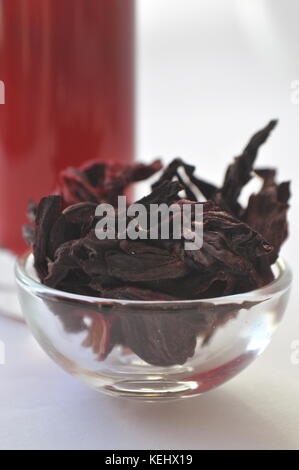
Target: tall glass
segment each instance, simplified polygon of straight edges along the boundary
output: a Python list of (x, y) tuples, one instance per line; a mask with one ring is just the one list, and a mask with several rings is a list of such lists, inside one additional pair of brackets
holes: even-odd
[[(26, 221), (26, 206), (29, 199), (38, 200), (54, 188), (58, 172), (66, 166), (76, 166), (88, 159), (97, 158), (107, 161), (129, 161), (133, 158), (134, 78), (134, 0), (0, 0), (0, 79), (5, 85), (5, 104), (0, 106), (0, 246), (15, 253), (21, 253), (26, 247), (22, 239), (21, 227)], [(0, 279), (0, 287), (6, 282)], [(0, 266), (1, 278), (4, 270)]]

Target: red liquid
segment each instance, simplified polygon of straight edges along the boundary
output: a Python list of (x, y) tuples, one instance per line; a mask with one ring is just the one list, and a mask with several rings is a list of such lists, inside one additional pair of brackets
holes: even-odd
[(76, 166), (88, 159), (99, 158), (105, 161), (116, 161), (129, 162), (133, 157), (133, 130), (134, 0), (0, 0), (0, 79), (5, 83), (5, 104), (0, 106), (0, 245), (19, 253), (26, 248), (21, 236), (21, 225), (26, 222), (26, 208), (28, 199), (38, 200), (53, 190), (58, 172), (67, 166)]

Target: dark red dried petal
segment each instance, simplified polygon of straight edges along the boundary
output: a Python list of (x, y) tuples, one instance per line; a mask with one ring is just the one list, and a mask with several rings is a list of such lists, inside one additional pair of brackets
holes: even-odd
[(122, 336), (126, 345), (143, 360), (148, 363), (159, 366), (170, 366), (180, 364), (184, 364), (186, 360), (194, 355), (196, 343), (196, 333), (193, 326), (184, 320), (183, 314), (170, 313), (163, 312), (159, 314), (153, 312), (146, 314), (129, 312), (130, 314), (120, 316), (122, 331)]
[(60, 196), (49, 196), (42, 199), (38, 205), (36, 217), (36, 227), (35, 238), (33, 246), (34, 262), (34, 266), (42, 282), (43, 282), (48, 273), (48, 264), (47, 260), (49, 248), (49, 239), (52, 227), (60, 215), (62, 206), (62, 200)]
[(242, 188), (250, 181), (254, 163), (260, 146), (265, 143), (273, 129), (276, 127), (278, 121), (272, 120), (266, 127), (259, 131), (250, 139), (241, 156), (235, 158), (234, 163), (229, 166), (226, 173), (223, 185), (221, 189), (221, 195), (226, 203), (234, 213), (238, 214), (238, 208), (236, 204)]
[(287, 212), (289, 208), (288, 202), (290, 195), (289, 182), (278, 184), (275, 181), (275, 173), (271, 170), (258, 171), (259, 176), (263, 177), (264, 183), (262, 188), (259, 193), (251, 195), (248, 205), (243, 217), (244, 221), (260, 233), (274, 248), (269, 258), (269, 263), (272, 264), (277, 258), (282, 244), (288, 236), (288, 231)]
[(168, 251), (140, 242), (126, 242), (126, 247), (124, 251), (124, 243), (120, 242), (120, 251), (107, 252), (105, 258), (110, 276), (125, 282), (136, 282), (149, 281), (157, 279), (176, 279), (182, 277), (187, 274), (188, 270), (184, 263), (175, 255), (171, 255)]
[(81, 202), (91, 202), (96, 203), (105, 202), (116, 205), (118, 196), (123, 195), (130, 184), (146, 179), (154, 174), (161, 169), (161, 162), (157, 159), (151, 164), (147, 165), (143, 164), (123, 165), (119, 164), (108, 164), (94, 160), (86, 163), (79, 168), (68, 168), (59, 174), (59, 184), (56, 192), (62, 195), (65, 207)]
[(158, 290), (152, 290), (144, 288), (134, 285), (122, 285), (115, 287), (107, 287), (102, 288), (101, 291), (103, 298), (119, 299), (134, 300), (151, 301), (178, 300), (179, 297), (177, 297), (174, 295), (169, 295), (163, 292), (159, 292)]
[(99, 312), (97, 314), (93, 315), (91, 320), (91, 324), (88, 328), (88, 334), (82, 345), (87, 348), (92, 348), (93, 352), (97, 355), (97, 359), (100, 361), (104, 360), (109, 354), (113, 348), (120, 340), (120, 331), (121, 327), (119, 318), (112, 314), (104, 315)]

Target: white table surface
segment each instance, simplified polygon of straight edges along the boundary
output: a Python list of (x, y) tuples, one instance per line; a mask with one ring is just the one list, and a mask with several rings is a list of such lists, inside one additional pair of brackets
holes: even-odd
[(224, 7), (222, 0), (188, 0), (188, 9), (185, 0), (139, 0), (139, 6), (139, 125), (137, 150), (140, 159), (150, 159), (152, 155), (162, 154), (168, 159), (179, 154), (200, 165), (200, 175), (218, 180), (230, 158), (241, 150), (250, 134), (274, 117), (281, 118), (280, 126), (261, 153), (260, 166), (279, 166), (281, 178), (294, 179), (291, 218), (291, 237), (284, 250), (284, 255), (293, 268), (295, 276), (293, 290), (286, 316), (265, 353), (240, 375), (221, 387), (199, 398), (160, 404), (143, 404), (112, 398), (96, 393), (63, 372), (41, 351), (25, 325), (0, 316), (0, 340), (6, 343), (6, 365), (0, 365), (0, 449), (288, 449), (299, 449), (299, 366), (291, 362), (292, 343), (299, 338), (299, 297), (297, 271), (299, 260), (296, 234), (299, 230), (297, 218), (299, 175), (298, 153), (299, 106), (290, 101), (290, 85), (292, 80), (299, 79), (298, 45), (299, 35), (297, 23), (299, 5), (295, 0), (289, 0), (287, 9), (284, 1), (260, 0), (227, 0)]

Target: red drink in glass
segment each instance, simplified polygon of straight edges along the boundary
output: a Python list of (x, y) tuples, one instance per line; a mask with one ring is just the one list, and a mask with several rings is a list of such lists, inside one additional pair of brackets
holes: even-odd
[(129, 162), (133, 157), (133, 130), (134, 106), (133, 102), (134, 68), (134, 0), (0, 0), (0, 79), (5, 84), (5, 104), (0, 106), (0, 246), (20, 254), (26, 248), (21, 235), (21, 225), (26, 222), (26, 209), (29, 198), (37, 201), (44, 195), (49, 194), (54, 188), (58, 172), (68, 166), (78, 166), (85, 160), (97, 158), (107, 161)]

